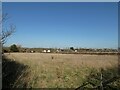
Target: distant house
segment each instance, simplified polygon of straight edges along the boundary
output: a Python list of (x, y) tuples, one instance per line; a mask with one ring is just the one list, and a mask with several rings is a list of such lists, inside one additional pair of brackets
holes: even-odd
[(56, 52), (59, 53), (61, 51), (57, 49)]
[(36, 52), (32, 50), (29, 52), (33, 53)]
[(78, 50), (75, 50), (75, 52), (78, 52)]
[(48, 50), (43, 50), (44, 53), (48, 52), (46, 51)]
[(48, 50), (44, 50), (41, 52), (46, 53), (50, 53), (52, 51)]
[(46, 51), (49, 53), (52, 51), (48, 50)]

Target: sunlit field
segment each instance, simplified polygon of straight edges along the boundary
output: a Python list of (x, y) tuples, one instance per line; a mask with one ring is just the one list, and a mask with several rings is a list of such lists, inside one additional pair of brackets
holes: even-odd
[[(14, 83), (12, 83), (11, 87), (23, 88), (21, 87), (34, 88), (58, 88), (76, 88), (80, 86), (86, 79), (86, 77), (88, 77), (91, 71), (97, 71), (99, 72), (101, 68), (103, 68), (105, 69), (117, 67), (118, 63), (118, 56), (116, 55), (95, 55), (69, 54), (60, 54), (42, 53), (9, 53), (11, 54), (6, 53), (5, 55), (8, 59), (9, 57), (10, 62), (15, 62), (20, 63), (16, 65), (22, 64), (21, 65), (13, 68), (13, 69), (17, 68), (16, 73), (21, 72), (16, 78)], [(26, 66), (25, 70), (24, 68), (20, 66), (22, 65)]]

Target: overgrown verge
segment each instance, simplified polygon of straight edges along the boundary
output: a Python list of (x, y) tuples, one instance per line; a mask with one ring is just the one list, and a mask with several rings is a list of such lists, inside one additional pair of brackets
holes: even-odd
[[(2, 58), (2, 86), (3, 90), (5, 88), (16, 88), (16, 84), (18, 79), (21, 77), (26, 76), (28, 74), (27, 69), (30, 68), (26, 65), (24, 65), (22, 64), (17, 62), (10, 59), (7, 59), (4, 55)], [(22, 83), (22, 87), (26, 87), (26, 83), (24, 81), (19, 83)]]
[(86, 80), (81, 86), (76, 89), (77, 90), (88, 90), (86, 89), (95, 90), (120, 90), (120, 76), (118, 72), (118, 69), (116, 68), (109, 68), (107, 69), (102, 69), (99, 71), (95, 69), (93, 69), (89, 75), (88, 75)]

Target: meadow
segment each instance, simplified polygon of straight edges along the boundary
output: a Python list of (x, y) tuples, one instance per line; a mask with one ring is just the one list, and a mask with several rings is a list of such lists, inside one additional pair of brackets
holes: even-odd
[[(7, 62), (10, 62), (15, 64), (10, 64), (11, 66), (6, 67), (8, 66), (2, 65), (4, 66), (6, 66), (2, 68), (14, 76), (8, 77), (6, 75), (4, 80), (7, 81), (9, 77), (11, 80), (7, 82), (11, 82), (12, 83), (8, 86), (14, 88), (76, 88), (80, 86), (85, 82), (92, 71), (99, 72), (100, 72), (101, 68), (105, 70), (113, 68), (117, 68), (118, 64), (118, 56), (116, 55), (97, 55), (71, 54), (61, 54), (43, 53), (9, 53), (11, 54), (5, 53), (5, 57), (8, 59)], [(6, 82), (3, 81), (3, 84), (6, 84)], [(115, 72), (111, 72), (113, 73), (117, 72), (117, 69)], [(16, 80), (13, 81), (13, 78), (14, 79)], [(5, 73), (3, 74), (8, 74), (6, 73)], [(8, 75), (10, 76), (9, 73)], [(3, 86), (6, 87), (5, 85)]]

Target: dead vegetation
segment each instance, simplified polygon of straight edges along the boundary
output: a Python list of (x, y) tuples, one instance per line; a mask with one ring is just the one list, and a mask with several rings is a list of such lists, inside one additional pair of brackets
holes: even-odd
[[(70, 54), (52, 54), (34, 53), (11, 53), (10, 55), (6, 53), (5, 55), (8, 60), (9, 63), (17, 63), (18, 68), (14, 67), (14, 65), (12, 64), (7, 64), (7, 67), (5, 65), (5, 67), (3, 71), (7, 73), (11, 72), (11, 71), (15, 73), (16, 72), (20, 72), (17, 74), (19, 74), (14, 81), (11, 86), (7, 85), (8, 87), (23, 88), (76, 88), (83, 84), (86, 80), (91, 71), (92, 70), (94, 69), (99, 71), (102, 67), (105, 70), (109, 68), (117, 67), (118, 63), (118, 57), (115, 55), (88, 55)], [(11, 73), (11, 77), (8, 78), (4, 77), (4, 80), (8, 80), (9, 82), (7, 83), (10, 83), (12, 81), (8, 79), (14, 76)], [(6, 87), (6, 83), (2, 83), (4, 84), (4, 87)], [(11, 67), (11, 69), (7, 68), (8, 67)], [(25, 68), (24, 69), (24, 70), (21, 69)], [(15, 71), (13, 70), (16, 69)], [(24, 66), (21, 66), (22, 65)], [(8, 69), (5, 69), (6, 68)]]

